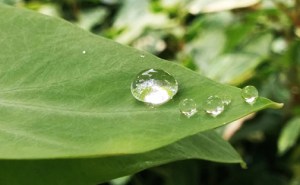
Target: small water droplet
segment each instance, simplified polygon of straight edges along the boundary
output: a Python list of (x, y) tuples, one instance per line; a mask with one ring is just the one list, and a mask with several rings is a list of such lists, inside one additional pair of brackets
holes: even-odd
[(231, 102), (232, 101), (230, 96), (228, 95), (224, 95), (220, 96), (221, 99), (223, 104), (226, 106), (228, 106)]
[(192, 99), (186, 99), (182, 100), (179, 104), (179, 109), (182, 114), (189, 118), (196, 114), (197, 112), (197, 106), (196, 102)]
[(146, 56), (144, 55), (140, 55), (141, 58), (144, 58)]
[(144, 161), (144, 164), (147, 166), (152, 165), (154, 163), (150, 161)]
[(204, 102), (203, 107), (206, 112), (207, 113), (214, 117), (218, 116), (220, 114), (224, 111), (224, 105), (222, 101), (222, 99), (217, 96), (209, 96), (211, 97), (207, 97), (209, 98)]
[(175, 94), (177, 93), (178, 89), (178, 84), (174, 77), (168, 73), (160, 69), (147, 69), (137, 74), (131, 85), (131, 92), (134, 97), (138, 100), (153, 105), (160, 105), (165, 103), (172, 99)]
[(249, 105), (253, 105), (256, 101), (258, 97), (258, 93), (257, 89), (253, 86), (247, 86), (243, 88), (241, 94), (246, 103), (251, 104)]
[(86, 51), (84, 50), (81, 52), (84, 54), (86, 54)]

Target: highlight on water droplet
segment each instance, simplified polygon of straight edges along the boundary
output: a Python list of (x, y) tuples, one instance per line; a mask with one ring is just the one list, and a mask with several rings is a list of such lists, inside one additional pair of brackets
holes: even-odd
[(182, 114), (189, 118), (196, 114), (198, 112), (197, 110), (197, 106), (196, 102), (192, 99), (183, 99), (179, 104), (179, 109)]
[(140, 55), (141, 58), (144, 58), (146, 56), (144, 55)]
[(221, 95), (220, 97), (222, 101), (222, 103), (226, 106), (227, 106), (232, 103), (230, 102), (232, 101), (230, 96), (228, 95)]
[(83, 49), (82, 54), (86, 54), (86, 51), (84, 50)]
[(256, 101), (258, 97), (258, 90), (253, 86), (247, 86), (243, 88), (241, 92), (241, 95), (245, 102), (251, 105), (253, 105)]
[(222, 99), (217, 96), (209, 96), (211, 97), (207, 97), (209, 98), (204, 102), (203, 107), (205, 111), (205, 112), (214, 117), (215, 117), (221, 114), (224, 110), (224, 105), (222, 101)]
[(137, 74), (137, 75), (134, 79), (131, 85), (131, 92), (134, 97), (138, 100), (153, 105), (160, 105), (165, 103), (172, 99), (175, 94), (177, 93), (178, 89), (178, 84), (175, 78), (171, 75), (165, 71), (160, 69), (146, 69), (148, 70), (144, 70)]

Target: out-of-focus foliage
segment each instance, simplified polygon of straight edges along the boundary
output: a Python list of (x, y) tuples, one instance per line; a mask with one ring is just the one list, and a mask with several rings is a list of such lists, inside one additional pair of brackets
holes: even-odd
[(294, 146), (297, 141), (298, 138), (300, 133), (300, 118), (298, 117), (297, 117), (288, 122), (287, 124), (282, 131), (280, 136), (278, 144), (279, 152), (280, 153), (282, 154), (286, 152), (290, 147)]
[(242, 170), (240, 167), (209, 163), (201, 161), (186, 161), (147, 170), (131, 177), (112, 182), (111, 184), (142, 184), (187, 185), (206, 184), (210, 185), (245, 184), (300, 185), (300, 147), (299, 140), (300, 90), (300, 0), (148, 0), (63, 0), (59, 1), (41, 0), (0, 0), (2, 2), (35, 10), (53, 16), (59, 16), (83, 28), (92, 32), (152, 53), (162, 58), (168, 59), (181, 64), (217, 81), (224, 83), (242, 86), (250, 84), (255, 85), (259, 90), (260, 94), (276, 101), (285, 103), (285, 108), (281, 110), (269, 110), (258, 114), (247, 120), (241, 120), (235, 123), (236, 126), (221, 128), (219, 131), (226, 136), (239, 151), (248, 164), (248, 170)]

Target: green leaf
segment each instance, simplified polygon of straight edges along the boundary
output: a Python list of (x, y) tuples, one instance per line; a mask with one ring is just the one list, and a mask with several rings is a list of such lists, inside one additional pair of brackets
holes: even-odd
[(203, 13), (207, 13), (216, 12), (234, 9), (247, 7), (252, 6), (259, 3), (261, 1), (259, 0), (217, 0), (213, 1), (207, 0), (194, 0), (188, 5), (190, 13), (194, 14)]
[[(253, 112), (269, 107), (278, 108), (282, 106), (264, 98), (259, 98), (255, 105), (251, 106), (244, 102), (241, 97), (239, 88), (223, 85), (210, 80), (176, 64), (165, 61), (151, 55), (116, 43), (89, 33), (67, 22), (28, 11), (0, 5), (0, 36), (1, 40), (0, 61), (0, 159), (29, 159), (95, 157), (141, 153), (163, 147), (184, 138), (206, 130), (212, 129), (233, 121)], [(166, 70), (176, 78), (179, 84), (179, 92), (171, 102), (154, 109), (136, 101), (132, 96), (130, 90), (130, 85), (136, 74), (148, 68), (156, 68)], [(178, 103), (185, 98), (192, 98), (200, 105), (209, 95), (225, 95), (232, 96), (232, 103), (219, 117), (215, 118), (208, 116), (201, 110), (199, 115), (189, 119), (181, 117), (178, 110)]]
[(227, 12), (218, 13), (210, 15), (210, 14), (204, 16), (194, 23), (198, 29), (191, 29), (189, 34), (193, 33), (193, 35), (199, 33), (199, 28), (201, 31), (199, 35), (185, 46), (185, 52), (192, 56), (199, 71), (203, 75), (219, 82), (236, 85), (244, 82), (255, 74), (255, 68), (261, 64), (269, 55), (270, 45), (273, 38), (271, 34), (261, 31), (257, 33), (253, 31), (256, 30), (254, 23), (245, 24), (243, 21), (241, 24), (236, 24), (235, 15)]
[(43, 160), (0, 160), (0, 184), (19, 185), (49, 185), (47, 184), (64, 185), (68, 184), (77, 185), (84, 185), (95, 184), (106, 181), (113, 178), (130, 174), (151, 167), (177, 160), (190, 159), (206, 159), (220, 162), (239, 163), (244, 163), (239, 156), (229, 143), (223, 140), (218, 134), (213, 131), (207, 131), (184, 139), (177, 142), (166, 147), (145, 153), (139, 154), (94, 158), (65, 159)]
[(189, 160), (191, 161), (181, 161), (155, 168), (152, 170), (162, 176), (163, 176), (164, 182), (165, 185), (199, 185), (200, 181), (201, 178), (199, 174), (202, 174), (201, 168), (206, 168), (199, 165), (199, 162), (194, 160)]
[(289, 149), (296, 143), (298, 138), (300, 134), (300, 117), (296, 117), (287, 123), (287, 124), (283, 129), (280, 135), (278, 142), (278, 148), (279, 154), (283, 154)]
[(0, 0), (0, 3), (4, 3), (12, 5), (17, 3), (19, 1), (17, 0)]
[(120, 34), (115, 38), (118, 42), (127, 44), (133, 41), (138, 37), (142, 35), (143, 31), (147, 28), (151, 28), (153, 29), (157, 28), (161, 29), (163, 27), (169, 27), (174, 25), (169, 19), (166, 14), (160, 13), (153, 13), (149, 8), (149, 1), (131, 0), (124, 0), (122, 7), (116, 16), (116, 20), (114, 21), (113, 28), (116, 29), (123, 30), (121, 34)]
[[(270, 107), (277, 108), (282, 106), (264, 98), (259, 98), (256, 104), (252, 106), (245, 103), (240, 95), (240, 89), (214, 82), (176, 64), (159, 59), (151, 55), (116, 43), (89, 33), (67, 22), (28, 11), (0, 5), (0, 36), (2, 45), (0, 51), (0, 184), (19, 185), (76, 184), (80, 185), (93, 184), (106, 181), (113, 178), (134, 173), (143, 169), (173, 161), (193, 158), (224, 162), (243, 162), (227, 142), (223, 141), (218, 135), (207, 131), (233, 121), (253, 112)], [(137, 73), (148, 68), (159, 68), (167, 71), (177, 79), (179, 84), (179, 93), (168, 103), (154, 109), (136, 101), (130, 93), (130, 83)], [(184, 98), (192, 98), (200, 105), (209, 95), (225, 95), (230, 95), (233, 103), (217, 118), (208, 117), (199, 107), (199, 115), (188, 119), (180, 115), (177, 104)]]
[(237, 84), (241, 84), (241, 83), (246, 81), (247, 80), (252, 76), (253, 76), (254, 70), (262, 61), (262, 57), (259, 56), (255, 54), (249, 53), (238, 52), (236, 53), (223, 54), (215, 59), (210, 63), (210, 67), (215, 70), (210, 70), (206, 72), (206, 76), (223, 83)]

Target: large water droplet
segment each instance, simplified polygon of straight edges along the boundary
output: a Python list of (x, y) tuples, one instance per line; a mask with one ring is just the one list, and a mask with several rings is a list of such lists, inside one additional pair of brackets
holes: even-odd
[(177, 93), (178, 89), (178, 84), (174, 77), (172, 76), (168, 73), (160, 69), (148, 69), (141, 72), (136, 76), (131, 85), (131, 92), (132, 94), (137, 100), (154, 105), (160, 105), (165, 103), (171, 99), (172, 99), (175, 94)]
[(182, 100), (179, 104), (179, 109), (182, 114), (189, 118), (196, 114), (197, 112), (197, 106), (196, 102), (192, 99), (186, 99)]
[(256, 101), (258, 97), (258, 93), (257, 89), (253, 86), (247, 86), (243, 88), (241, 94), (243, 98), (245, 101), (246, 102), (251, 105), (253, 105)]
[(220, 114), (224, 111), (224, 105), (222, 101), (222, 99), (217, 96), (209, 96), (211, 97), (207, 97), (209, 98), (204, 102), (203, 107), (206, 112), (207, 113), (214, 117), (218, 116)]

